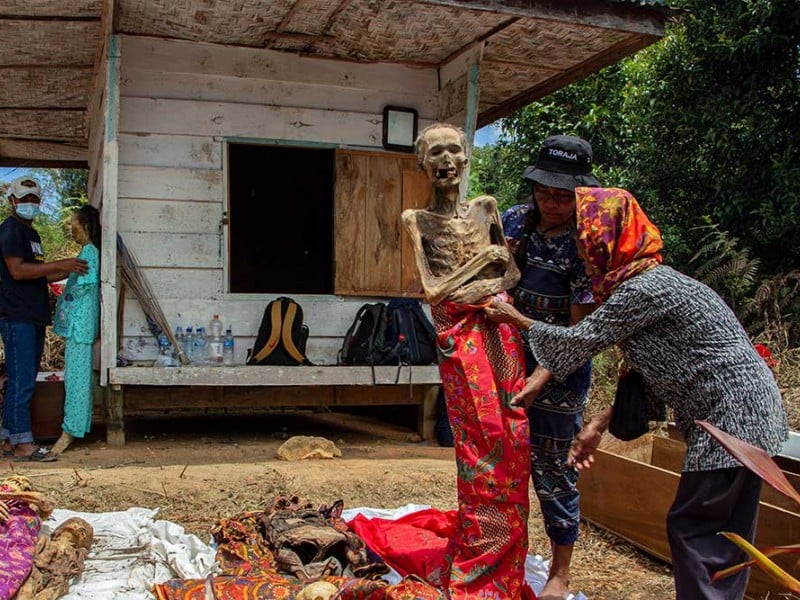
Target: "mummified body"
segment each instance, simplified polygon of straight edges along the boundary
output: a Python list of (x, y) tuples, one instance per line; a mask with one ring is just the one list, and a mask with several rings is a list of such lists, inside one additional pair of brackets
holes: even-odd
[(483, 298), (510, 289), (519, 279), (520, 275), (506, 245), (495, 199), (488, 196), (481, 196), (468, 203), (461, 202), (459, 187), (467, 159), (464, 147), (464, 135), (457, 129), (446, 125), (438, 124), (424, 130), (418, 142), (418, 154), (421, 166), (432, 184), (432, 203), (426, 210), (407, 210), (402, 214), (403, 221), (410, 234), (414, 245), (416, 261), (426, 298), (433, 305), (445, 299), (464, 304), (475, 304)]
[(527, 552), (528, 482), (530, 471), (528, 424), (524, 411), (510, 407), (510, 400), (524, 382), (521, 338), (514, 328), (489, 322), (481, 311), (494, 296), (507, 297), (504, 291), (517, 283), (520, 274), (507, 248), (495, 199), (484, 195), (467, 203), (461, 200), (459, 187), (467, 161), (464, 134), (453, 126), (438, 124), (425, 129), (416, 143), (420, 165), (431, 181), (432, 201), (426, 210), (406, 210), (401, 217), (413, 241), (415, 257), (426, 299), (431, 303), (440, 357), (440, 371), (455, 443), (458, 479), (458, 521), (438, 583), (452, 600), (483, 597), (524, 599), (534, 597), (524, 581), (524, 563)]

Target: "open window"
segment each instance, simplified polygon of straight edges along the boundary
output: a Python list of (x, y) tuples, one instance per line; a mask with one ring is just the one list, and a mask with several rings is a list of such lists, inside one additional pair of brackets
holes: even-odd
[(334, 260), (334, 150), (230, 143), (228, 149), (229, 185), (228, 215), (229, 251), (228, 267), (229, 291), (233, 293), (308, 294), (333, 294)]
[(228, 211), (228, 277), (230, 293), (293, 294), (332, 294), (366, 296), (419, 296), (421, 291), (410, 242), (401, 226), (400, 215), (405, 208), (423, 208), (427, 203), (430, 185), (417, 166), (416, 157), (405, 154), (356, 150), (306, 148), (230, 143), (228, 147), (229, 198)]

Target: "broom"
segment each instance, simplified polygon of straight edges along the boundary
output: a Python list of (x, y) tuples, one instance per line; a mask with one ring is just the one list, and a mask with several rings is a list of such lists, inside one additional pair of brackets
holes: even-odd
[(140, 269), (134, 255), (125, 245), (119, 233), (117, 239), (117, 249), (120, 269), (124, 285), (131, 290), (137, 299), (146, 317), (149, 329), (157, 339), (162, 332), (177, 351), (179, 361), (184, 365), (188, 365), (190, 361), (177, 341), (145, 275)]

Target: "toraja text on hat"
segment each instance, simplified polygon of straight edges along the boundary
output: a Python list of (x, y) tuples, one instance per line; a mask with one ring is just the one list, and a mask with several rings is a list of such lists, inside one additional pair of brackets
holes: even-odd
[(547, 152), (552, 156), (569, 160), (577, 161), (578, 159), (577, 154), (568, 152), (563, 150), (550, 148)]

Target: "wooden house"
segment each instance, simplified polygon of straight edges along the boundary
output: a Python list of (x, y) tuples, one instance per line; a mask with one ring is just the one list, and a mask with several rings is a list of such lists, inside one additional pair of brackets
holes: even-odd
[[(358, 307), (372, 298), (419, 295), (419, 286), (399, 217), (402, 209), (426, 204), (428, 188), (411, 153), (387, 149), (384, 138), (384, 108), (401, 107), (401, 120), (415, 112), (419, 129), (440, 119), (463, 127), (472, 141), (475, 129), (644, 47), (662, 37), (667, 11), (656, 2), (585, 0), (6, 0), (0, 4), (0, 165), (89, 166), (91, 203), (101, 208), (103, 227), (101, 384), (107, 388), (109, 439), (123, 443), (122, 411), (189, 407), (385, 403), (416, 403), (430, 430), (431, 397), (424, 387), (438, 383), (437, 367), (414, 367), (409, 385), (373, 388), (369, 368), (333, 366), (344, 334)], [(171, 325), (207, 325), (215, 312), (234, 329), (239, 363), (251, 345), (268, 300), (290, 294), (302, 305), (311, 334), (307, 352), (315, 367), (154, 368), (116, 365), (120, 350), (135, 361), (153, 361), (157, 347), (135, 298), (121, 288), (114, 246), (118, 232), (135, 255)], [(379, 383), (394, 384), (395, 370), (388, 366), (378, 371)]]

